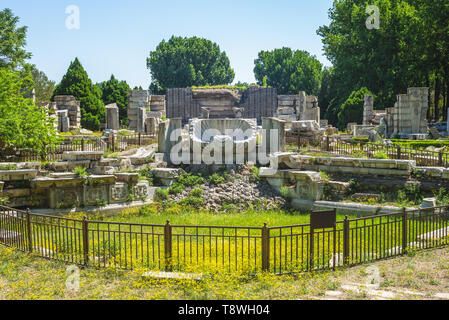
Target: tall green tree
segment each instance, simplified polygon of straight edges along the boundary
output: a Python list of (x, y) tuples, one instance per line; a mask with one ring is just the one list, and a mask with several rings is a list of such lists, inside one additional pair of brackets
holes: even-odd
[(341, 109), (338, 114), (338, 120), (337, 127), (344, 130), (349, 122), (362, 123), (363, 119), (363, 113), (364, 99), (365, 95), (372, 95), (372, 92), (365, 87), (364, 87), (356, 91), (353, 91), (347, 99), (342, 105)]
[[(353, 92), (362, 87), (368, 87), (379, 97), (375, 102), (375, 106), (381, 108), (393, 106), (396, 99), (396, 95), (406, 91), (407, 87), (426, 85), (427, 72), (422, 53), (423, 43), (419, 43), (423, 39), (422, 24), (419, 18), (417, 9), (413, 6), (412, 1), (396, 0), (335, 0), (329, 12), (330, 24), (319, 28), (317, 32), (322, 38), (325, 54), (332, 63), (334, 68), (336, 91), (336, 102), (340, 103)], [(380, 10), (380, 29), (368, 29), (365, 24), (370, 14), (366, 12), (367, 5), (376, 5)], [(330, 106), (335, 109), (340, 106)]]
[(37, 69), (36, 65), (29, 65), (30, 70), (33, 82), (33, 87), (35, 90), (36, 105), (41, 105), (50, 102), (54, 92), (55, 88), (55, 81), (49, 80), (45, 73)]
[(8, 68), (0, 68), (0, 148), (29, 148), (41, 152), (45, 152), (46, 148), (56, 143), (57, 139), (57, 132), (53, 124), (53, 119), (49, 118), (45, 109), (35, 105), (32, 100), (24, 97), (22, 87), (23, 89), (23, 75)]
[(12, 67), (13, 69), (24, 63), (27, 59), (31, 58), (31, 54), (25, 50), (27, 26), (19, 27), (18, 28), (19, 18), (14, 15), (10, 9), (5, 9), (0, 12), (0, 67)]
[(115, 78), (112, 74), (111, 77), (108, 81), (102, 82), (96, 85), (102, 90), (102, 102), (106, 105), (113, 103), (117, 103), (119, 110), (119, 114), (121, 124), (126, 124), (127, 122), (128, 95), (131, 88), (129, 86), (126, 81), (120, 81)]
[(218, 44), (206, 39), (196, 37), (186, 38), (173, 36), (167, 41), (163, 40), (151, 54), (147, 60), (147, 66), (151, 73), (152, 81), (150, 87), (150, 91), (154, 94), (164, 93), (167, 88), (199, 86), (230, 84), (233, 80), (235, 75), (234, 71), (230, 66), (230, 62), (225, 52), (220, 50)]
[(100, 130), (100, 123), (104, 123), (105, 119), (105, 107), (103, 102), (101, 99), (102, 93), (99, 87), (93, 84), (87, 73), (77, 58), (70, 64), (66, 74), (63, 77), (61, 82), (57, 85), (53, 96), (62, 95), (73, 95), (81, 104), (81, 123), (83, 127), (95, 131)]
[(263, 51), (259, 52), (258, 57), (255, 61), (254, 73), (259, 85), (264, 85), (264, 81), (269, 86), (277, 88), (278, 93), (283, 94), (296, 94), (300, 91), (306, 91), (307, 94), (318, 95), (320, 88), (322, 73), (322, 64), (316, 58), (306, 51), (294, 50), (285, 47), (271, 51)]

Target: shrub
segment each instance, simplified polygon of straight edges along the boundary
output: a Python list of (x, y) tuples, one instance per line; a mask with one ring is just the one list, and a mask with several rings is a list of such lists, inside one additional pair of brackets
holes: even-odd
[(200, 208), (204, 203), (204, 200), (205, 199), (192, 196), (190, 196), (181, 200), (180, 199), (180, 204), (184, 206), (191, 206), (196, 208)]
[(196, 188), (194, 189), (190, 192), (190, 196), (195, 197), (202, 197), (204, 193), (204, 191), (200, 188)]
[(225, 178), (216, 173), (210, 175), (208, 180), (210, 184), (214, 185), (218, 185), (223, 183), (225, 182)]
[(4, 165), (0, 166), (0, 170), (16, 170), (18, 169), (16, 165), (12, 164), (6, 164), (8, 165)]
[(365, 158), (368, 156), (361, 150), (354, 150), (353, 152), (352, 150), (351, 156), (355, 158)]
[(156, 200), (164, 201), (169, 199), (169, 191), (166, 189), (159, 188), (155, 190), (155, 196)]
[(386, 153), (382, 151), (379, 151), (374, 154), (374, 158), (379, 159), (389, 159), (389, 157)]
[(146, 167), (138, 171), (140, 177), (146, 178), (146, 179), (149, 183), (150, 186), (153, 186), (154, 184), (154, 176), (152, 172), (151, 173), (152, 168), (150, 167)]
[(330, 179), (330, 178), (326, 172), (320, 171), (320, 175), (322, 180), (327, 181), (331, 180)]
[(87, 175), (86, 168), (80, 167), (75, 167), (72, 172), (75, 174), (76, 174), (76, 176), (81, 178), (82, 177), (86, 177)]
[(177, 182), (185, 186), (193, 186), (200, 185), (204, 183), (204, 178), (200, 176), (197, 176), (191, 173), (187, 173), (183, 172), (177, 179)]
[(185, 187), (184, 185), (177, 182), (176, 182), (172, 184), (169, 189), (168, 192), (173, 195), (182, 193), (184, 191)]
[(260, 181), (260, 179), (259, 168), (255, 166), (251, 168), (251, 174), (250, 179), (253, 181)]
[(434, 192), (434, 195), (436, 200), (436, 204), (439, 205), (445, 205), (449, 204), (449, 192), (445, 188), (441, 188), (436, 192)]

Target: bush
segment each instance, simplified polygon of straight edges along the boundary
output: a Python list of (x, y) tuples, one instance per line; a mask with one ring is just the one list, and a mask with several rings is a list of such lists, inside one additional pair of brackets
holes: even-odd
[(337, 125), (339, 129), (345, 129), (348, 122), (362, 123), (363, 118), (363, 114), (364, 96), (368, 94), (373, 95), (365, 86), (357, 91), (353, 91), (345, 102), (342, 104), (340, 112), (338, 114), (338, 120)]
[(177, 179), (177, 182), (185, 186), (193, 186), (200, 185), (204, 183), (204, 178), (200, 176), (197, 176), (191, 173), (187, 173), (183, 172)]
[(382, 151), (379, 151), (374, 154), (374, 158), (379, 159), (389, 159), (389, 157), (386, 153)]
[(198, 197), (199, 198), (203, 196), (204, 192), (201, 188), (197, 188), (193, 189), (190, 193), (190, 196), (194, 197)]
[(6, 164), (8, 165), (4, 165), (0, 166), (0, 170), (7, 170), (5, 171), (12, 170), (16, 170), (18, 169), (16, 165), (12, 164)]
[(146, 167), (138, 171), (140, 177), (146, 178), (146, 179), (149, 183), (150, 186), (153, 186), (154, 184), (154, 176), (152, 172), (151, 173), (152, 168), (150, 167)]
[(365, 158), (367, 157), (366, 153), (361, 150), (354, 150), (353, 152), (352, 150), (351, 156), (355, 158)]
[(169, 198), (169, 191), (166, 189), (159, 188), (155, 190), (155, 196), (156, 200), (162, 201), (170, 199)]
[(180, 204), (184, 206), (191, 206), (196, 208), (200, 208), (204, 203), (204, 200), (205, 199), (192, 196), (188, 196), (190, 197), (185, 198), (180, 201)]
[(170, 195), (171, 194), (174, 195), (182, 193), (185, 189), (185, 187), (184, 185), (177, 182), (174, 182), (170, 187), (168, 191)]
[(260, 181), (260, 179), (259, 168), (255, 166), (251, 168), (251, 174), (250, 179), (253, 181)]
[(436, 204), (439, 205), (445, 205), (449, 204), (449, 191), (444, 188), (440, 188), (437, 192), (434, 191), (434, 195), (436, 199)]
[(86, 168), (81, 167), (78, 167), (74, 168), (72, 172), (75, 174), (76, 174), (76, 176), (81, 178), (82, 177), (86, 177), (87, 175)]
[(224, 183), (225, 179), (225, 178), (216, 173), (215, 173), (211, 175), (210, 174), (208, 181), (209, 179), (209, 183), (213, 185), (218, 185)]

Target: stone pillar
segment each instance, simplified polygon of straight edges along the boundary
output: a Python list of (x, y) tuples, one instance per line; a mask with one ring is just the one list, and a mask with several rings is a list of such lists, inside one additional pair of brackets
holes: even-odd
[(363, 125), (367, 125), (371, 124), (368, 122), (374, 117), (373, 104), (373, 96), (371, 95), (365, 95), (364, 100), (363, 119)]
[(115, 130), (119, 130), (119, 109), (116, 103), (114, 103), (106, 106), (106, 129)]
[(68, 110), (59, 110), (57, 111), (58, 121), (58, 130), (61, 132), (68, 132), (70, 129), (70, 120), (68, 116)]
[(304, 112), (306, 104), (306, 95), (305, 91), (300, 91), (299, 94), (299, 98), (296, 103), (296, 112), (298, 116), (298, 120), (301, 120), (301, 114)]
[(139, 108), (138, 109), (137, 128), (136, 132), (144, 133), (145, 131), (146, 112), (146, 108), (145, 107), (141, 107)]

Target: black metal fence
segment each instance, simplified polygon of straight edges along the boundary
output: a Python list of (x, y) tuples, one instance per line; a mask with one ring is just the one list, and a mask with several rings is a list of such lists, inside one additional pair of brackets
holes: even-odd
[(81, 265), (127, 269), (141, 267), (149, 269), (184, 270), (190, 268), (215, 266), (229, 270), (262, 270), (277, 273), (284, 273), (331, 269), (345, 265), (353, 265), (403, 254), (408, 250), (432, 248), (447, 245), (449, 206), (414, 210), (382, 215), (337, 221), (334, 227), (325, 229), (315, 229), (309, 224), (274, 227), (265, 226), (259, 227), (171, 225), (168, 221), (165, 225), (126, 223), (83, 220), (41, 215), (0, 206), (0, 243), (27, 252), (34, 252), (43, 257)]
[(310, 151), (320, 152), (321, 151), (329, 153), (333, 155), (350, 156), (374, 158), (384, 158), (404, 160), (415, 160), (418, 166), (432, 166), (449, 167), (449, 153), (441, 151), (437, 152), (414, 149), (402, 146), (386, 145), (371, 143), (351, 143), (333, 139), (329, 137), (325, 137), (318, 141), (311, 141), (313, 140), (295, 136), (292, 141), (296, 141), (298, 148), (305, 148)]

